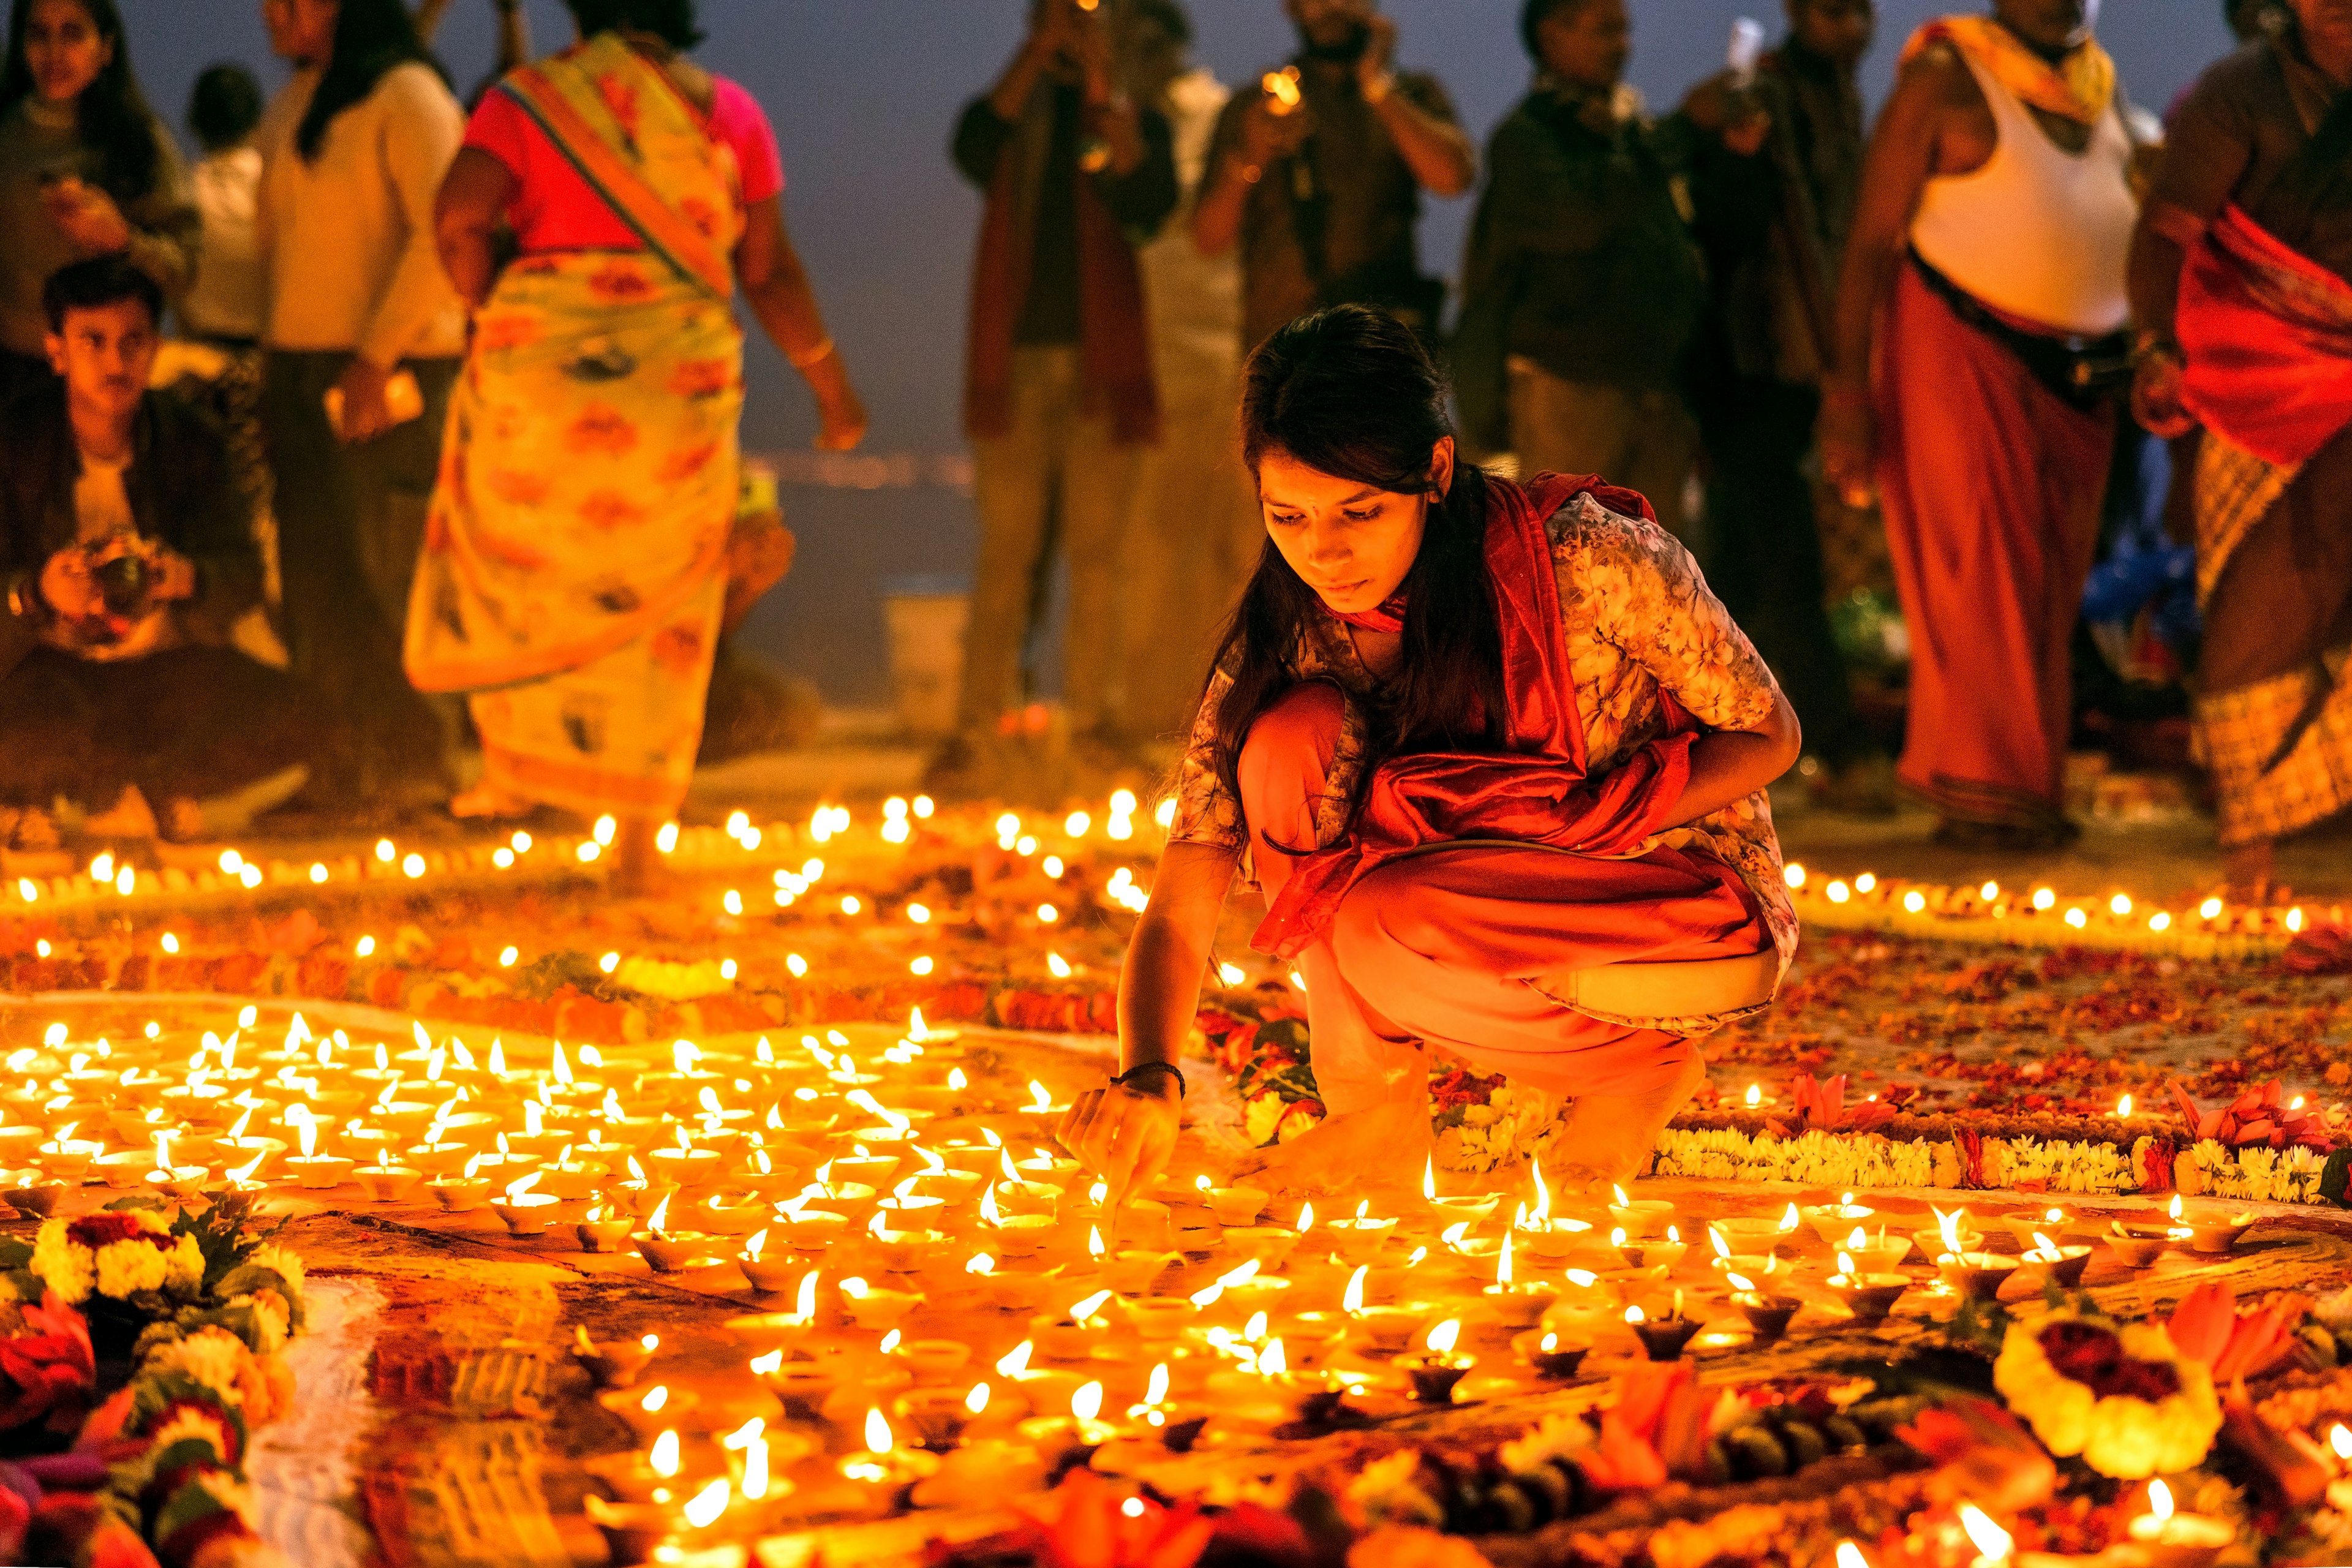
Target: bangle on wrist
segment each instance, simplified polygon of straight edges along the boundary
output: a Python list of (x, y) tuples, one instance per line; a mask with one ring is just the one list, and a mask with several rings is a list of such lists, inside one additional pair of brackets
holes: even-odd
[(795, 370), (807, 370), (835, 353), (837, 345), (835, 338), (829, 335), (814, 347), (800, 353), (787, 355), (789, 362)]
[(1376, 109), (1390, 97), (1394, 89), (1396, 79), (1392, 71), (1384, 70), (1369, 81), (1362, 84), (1360, 92), (1365, 103)]
[(1188, 1086), (1184, 1075), (1174, 1063), (1161, 1060), (1151, 1060), (1139, 1063), (1115, 1076), (1110, 1082), (1122, 1088), (1133, 1088), (1130, 1080), (1139, 1075), (1152, 1072), (1163, 1072), (1173, 1077), (1178, 1089), (1180, 1100), (1188, 1093)]

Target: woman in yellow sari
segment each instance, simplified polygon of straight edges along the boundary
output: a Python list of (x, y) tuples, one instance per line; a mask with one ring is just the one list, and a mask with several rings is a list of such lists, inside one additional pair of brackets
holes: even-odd
[[(479, 108), (438, 199), (443, 262), (475, 312), (470, 353), (451, 408), (449, 438), (409, 609), (405, 665), (420, 690), (466, 693), (485, 749), (482, 784), (451, 805), (458, 816), (516, 816), (541, 804), (619, 820), (614, 881), (625, 891), (643, 889), (658, 826), (677, 813), (690, 782), (725, 595), (730, 539), (739, 503), (742, 336), (732, 308), (736, 289), (816, 395), (825, 449), (854, 447), (866, 422), (782, 224), (781, 164), (766, 119), (741, 88), (688, 63), (681, 52), (698, 41), (689, 0), (568, 0), (583, 38), (572, 51), (506, 76)], [(520, 254), (499, 274), (494, 247), (499, 224), (512, 225)]]

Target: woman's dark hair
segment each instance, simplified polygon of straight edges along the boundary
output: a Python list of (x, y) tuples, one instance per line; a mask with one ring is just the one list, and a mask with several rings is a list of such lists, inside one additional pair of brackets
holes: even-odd
[[(1371, 715), (1375, 757), (1414, 749), (1500, 742), (1503, 700), (1499, 631), (1485, 557), (1489, 500), (1486, 476), (1474, 465), (1457, 461), (1449, 490), (1439, 496), (1430, 484), (1433, 447), (1452, 430), (1444, 380), (1413, 331), (1387, 312), (1347, 304), (1300, 318), (1274, 333), (1246, 362), (1241, 412), (1244, 456), (1254, 474), (1268, 454), (1280, 454), (1318, 471), (1391, 492), (1431, 497), (1423, 541), (1405, 581), (1402, 672)], [(1239, 799), (1238, 760), (1250, 728), (1292, 681), (1286, 666), (1307, 626), (1328, 611), (1269, 539), (1219, 647), (1213, 670), (1231, 670), (1234, 679), (1217, 709), (1217, 773), (1228, 790)]]
[(188, 110), (188, 124), (205, 151), (217, 152), (238, 146), (252, 134), (264, 110), (260, 87), (250, 71), (236, 63), (220, 63), (209, 68), (196, 79)]
[(329, 126), (337, 115), (369, 98), (384, 75), (404, 63), (425, 64), (446, 81), (446, 74), (418, 35), (405, 0), (341, 0), (329, 62), (296, 134), (296, 145), (304, 161), (316, 161)]
[[(100, 155), (97, 183), (119, 202), (132, 202), (152, 193), (159, 175), (158, 126), (131, 70), (124, 26), (115, 0), (77, 0), (102, 37), (111, 46), (111, 58), (77, 100), (78, 128), (81, 142)], [(0, 118), (35, 93), (34, 84), (25, 53), (25, 36), (35, 0), (14, 0), (10, 16), (5, 67), (0, 73)]]
[(565, 0), (583, 37), (625, 27), (649, 33), (681, 50), (698, 47), (706, 36), (698, 26), (696, 0)]

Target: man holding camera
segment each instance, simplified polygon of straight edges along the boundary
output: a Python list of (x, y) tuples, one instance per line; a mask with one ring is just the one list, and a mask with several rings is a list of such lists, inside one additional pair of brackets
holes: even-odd
[(229, 647), (231, 627), (263, 597), (263, 571), (221, 428), (191, 406), (146, 388), (158, 344), (163, 296), (152, 279), (119, 256), (73, 263), (45, 286), (48, 355), (60, 380), (24, 395), (0, 416), (0, 842), (37, 848), (56, 840), (45, 809), (62, 795), (99, 813), (110, 831), (192, 838), (203, 830), (197, 799), (262, 779), (313, 754), (321, 717), (302, 712), (297, 684)]
[(1432, 76), (1395, 69), (1398, 28), (1370, 0), (1284, 0), (1300, 37), (1301, 50), (1287, 66), (1263, 77), (1260, 90), (1235, 93), (1222, 120), (1192, 228), (1203, 253), (1221, 256), (1239, 240), (1244, 272), (1244, 350), (1298, 316), (1332, 304), (1359, 303), (1387, 309), (1426, 336), (1434, 333), (1443, 302), (1444, 281), (1422, 274), (1414, 244), (1422, 191), (1454, 197), (1469, 191), (1476, 177), (1476, 153), (1444, 89)]

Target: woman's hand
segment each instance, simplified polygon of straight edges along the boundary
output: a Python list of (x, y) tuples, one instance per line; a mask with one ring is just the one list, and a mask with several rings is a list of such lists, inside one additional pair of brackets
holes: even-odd
[(865, 407), (849, 377), (837, 350), (804, 370), (816, 405), (821, 426), (814, 445), (821, 451), (847, 452), (861, 445), (868, 430), (868, 419)]
[(1160, 1093), (1113, 1083), (1080, 1095), (1066, 1114), (1057, 1137), (1074, 1159), (1100, 1177), (1117, 1194), (1148, 1193), (1164, 1172), (1174, 1151), (1181, 1118), (1181, 1095), (1171, 1077)]
[(131, 229), (114, 200), (106, 191), (73, 178), (46, 188), (42, 196), (53, 223), (82, 258), (117, 254), (130, 247)]
[(1234, 1168), (1234, 1182), (1255, 1176), (1271, 1190), (1366, 1194), (1390, 1187), (1409, 1194), (1421, 1175), (1432, 1136), (1424, 1105), (1402, 1101), (1332, 1116), (1294, 1141), (1251, 1153)]

